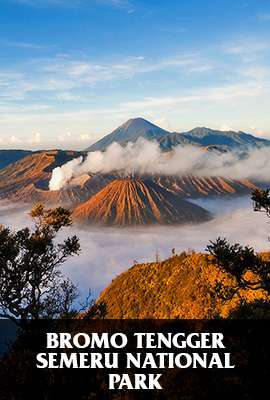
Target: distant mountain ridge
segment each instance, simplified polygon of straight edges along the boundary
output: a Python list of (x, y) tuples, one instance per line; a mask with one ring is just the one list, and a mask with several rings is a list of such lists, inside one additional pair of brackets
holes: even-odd
[(96, 142), (86, 149), (86, 151), (104, 151), (110, 145), (115, 142), (125, 146), (129, 142), (134, 142), (140, 137), (144, 138), (151, 141), (154, 140), (158, 142), (162, 150), (169, 151), (178, 145), (188, 145), (202, 147), (215, 146), (217, 150), (224, 151), (232, 149), (246, 150), (250, 148), (256, 148), (270, 145), (270, 140), (260, 138), (244, 132), (226, 131), (215, 130), (203, 127), (198, 127), (186, 132), (180, 133), (167, 131), (148, 121), (142, 118), (135, 118), (129, 120), (116, 129), (111, 133)]
[(0, 170), (0, 198), (8, 198), (21, 190), (23, 190), (30, 195), (33, 187), (39, 190), (48, 189), (49, 180), (51, 179), (51, 174), (54, 168), (62, 165), (81, 154), (77, 152), (71, 151), (51, 150), (47, 151), (33, 152)]
[(169, 132), (162, 129), (148, 121), (142, 118), (138, 118), (134, 119), (131, 119), (126, 122), (116, 129), (111, 133), (99, 140), (88, 148), (87, 151), (92, 151), (105, 150), (108, 146), (114, 142), (119, 143), (123, 145), (129, 142), (134, 142), (140, 137), (150, 140), (157, 140), (169, 134)]
[[(53, 169), (61, 166), (71, 160), (80, 156), (86, 157), (87, 152), (67, 150), (32, 151), (28, 150), (0, 150), (0, 199), (20, 202), (31, 203), (39, 201), (49, 204), (59, 204), (76, 206), (87, 201), (90, 197), (95, 195), (113, 181), (126, 177), (134, 177), (113, 171), (107, 173), (85, 173), (78, 177), (71, 178), (66, 186), (58, 191), (49, 191), (49, 184)], [(218, 153), (236, 149), (243, 155), (248, 148), (258, 148), (269, 145), (270, 141), (241, 132), (227, 131), (229, 132), (217, 131), (206, 128), (197, 128), (185, 133), (170, 133), (141, 118), (137, 118), (128, 121), (109, 135), (105, 137), (89, 148), (90, 151), (99, 150), (105, 150), (110, 143), (117, 142), (124, 145), (130, 141), (136, 141), (140, 136), (150, 140), (157, 140), (164, 151), (170, 151), (177, 145), (189, 145), (196, 146), (203, 151), (209, 151)], [(236, 180), (225, 177), (213, 176), (198, 177), (191, 174), (183, 176), (164, 176), (159, 174), (151, 176), (139, 176), (143, 180), (147, 179), (149, 183), (154, 184), (182, 198), (193, 198), (213, 196), (242, 195), (249, 193), (258, 184), (247, 179)]]
[(13, 149), (9, 150), (0, 150), (0, 169), (4, 168), (10, 164), (11, 164), (19, 160), (32, 153), (30, 150), (20, 150)]
[[(105, 174), (99, 173), (95, 174), (91, 173), (85, 173), (78, 177), (72, 178), (67, 186), (58, 191), (49, 191), (49, 182), (51, 178), (53, 169), (62, 165), (71, 160), (80, 156), (84, 157), (87, 153), (71, 151), (51, 150), (33, 152), (0, 170), (0, 199), (27, 203), (40, 202), (51, 204), (73, 205), (84, 202), (101, 190), (108, 184), (113, 181), (122, 178), (124, 174), (113, 172)], [(181, 198), (192, 198), (213, 196), (234, 195), (241, 195), (246, 194), (256, 187), (253, 183), (248, 180), (235, 180), (219, 177), (174, 176), (167, 176), (158, 175), (154, 176), (141, 176), (142, 179), (146, 179), (156, 184), (170, 192), (177, 194)]]
[[(154, 140), (158, 142), (162, 150), (169, 151), (179, 145), (188, 145), (200, 147), (204, 147), (208, 150), (222, 151), (227, 151), (231, 149), (247, 150), (249, 148), (257, 148), (270, 145), (270, 140), (252, 135), (241, 131), (226, 131), (216, 130), (204, 127), (198, 127), (186, 132), (179, 133), (177, 132), (170, 132), (161, 128), (154, 124), (142, 118), (134, 118), (127, 121), (111, 133), (105, 136), (84, 150), (82, 154), (87, 151), (104, 151), (111, 144), (115, 142), (125, 146), (129, 142), (134, 142), (141, 137), (150, 141)], [(5, 149), (0, 150), (0, 169), (4, 168), (9, 165), (23, 158), (28, 155), (42, 152), (46, 150), (33, 151), (29, 150)]]
[(270, 145), (270, 140), (253, 136), (253, 135), (240, 131), (239, 132), (231, 131), (221, 131), (203, 127), (199, 128), (195, 128), (190, 131), (186, 133), (181, 134), (188, 140), (192, 142), (200, 144), (202, 146), (216, 146), (221, 145), (235, 148), (241, 146), (257, 146)]

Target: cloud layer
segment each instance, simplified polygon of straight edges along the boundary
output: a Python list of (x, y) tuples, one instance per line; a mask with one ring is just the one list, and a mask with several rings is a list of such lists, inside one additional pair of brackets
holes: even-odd
[(171, 153), (165, 153), (161, 151), (157, 142), (151, 142), (140, 138), (134, 143), (128, 143), (126, 147), (123, 147), (117, 143), (110, 145), (105, 152), (90, 152), (85, 161), (80, 158), (71, 161), (61, 167), (54, 169), (49, 186), (51, 190), (58, 190), (67, 184), (72, 177), (76, 177), (86, 173), (109, 173), (114, 171), (141, 175), (148, 174), (171, 175), (194, 175), (202, 177), (207, 176), (221, 176), (234, 179), (244, 179), (248, 178), (253, 180), (269, 182), (270, 158), (270, 148), (263, 148), (250, 150), (243, 156), (236, 152), (230, 152), (219, 154), (215, 152), (210, 152), (191, 146), (177, 146)]
[[(157, 251), (163, 260), (171, 255), (171, 249), (175, 248), (177, 252), (189, 249), (193, 249), (203, 252), (209, 240), (213, 240), (220, 236), (227, 237), (230, 241), (252, 246), (259, 251), (269, 250), (269, 243), (267, 239), (270, 232), (265, 213), (253, 213), (251, 201), (247, 199), (236, 199), (232, 200), (205, 200), (198, 202), (216, 215), (215, 220), (199, 225), (190, 225), (175, 227), (148, 227), (119, 229), (115, 228), (95, 228), (81, 229), (75, 226), (67, 229), (63, 235), (77, 234), (81, 240), (82, 252), (78, 257), (74, 257), (65, 264), (63, 268), (67, 275), (79, 286), (80, 290), (85, 294), (90, 287), (95, 297), (110, 283), (112, 279), (132, 266), (133, 262), (149, 262), (154, 260)], [(0, 223), (17, 228), (29, 225), (30, 220), (25, 209), (18, 209), (11, 205), (5, 206), (0, 204)]]

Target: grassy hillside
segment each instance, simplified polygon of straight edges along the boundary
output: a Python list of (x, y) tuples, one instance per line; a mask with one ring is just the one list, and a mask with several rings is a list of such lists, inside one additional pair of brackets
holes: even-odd
[[(222, 281), (228, 285), (233, 284), (232, 278), (211, 262), (211, 257), (204, 254), (192, 253), (183, 253), (172, 257), (162, 262), (151, 263), (135, 265), (112, 281), (111, 285), (101, 293), (99, 300), (105, 302), (107, 306), (107, 318), (158, 318), (205, 319), (221, 317), (226, 317), (240, 306), (239, 296), (225, 302), (218, 297), (216, 291), (216, 282)], [(240, 294), (249, 303), (268, 298), (262, 290), (256, 291), (246, 290)]]

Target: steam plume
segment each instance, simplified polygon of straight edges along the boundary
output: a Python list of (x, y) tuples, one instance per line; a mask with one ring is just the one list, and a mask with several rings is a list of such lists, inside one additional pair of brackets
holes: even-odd
[(151, 142), (141, 138), (134, 143), (129, 143), (124, 147), (116, 143), (111, 144), (104, 153), (99, 151), (89, 153), (85, 161), (80, 157), (69, 162), (61, 167), (56, 168), (53, 172), (49, 187), (52, 190), (58, 190), (65, 186), (72, 177), (76, 177), (86, 173), (99, 173), (122, 172), (129, 174), (135, 173), (139, 175), (155, 174), (162, 175), (195, 175), (200, 177), (207, 176), (221, 176), (233, 179), (253, 179), (259, 181), (269, 181), (270, 175), (270, 147), (249, 150), (243, 155), (236, 151), (222, 153), (210, 152), (191, 146), (177, 146), (170, 152), (161, 152), (158, 142)]
[(84, 158), (80, 157), (79, 157), (68, 162), (62, 166), (58, 167), (53, 170), (51, 179), (49, 183), (49, 189), (52, 190), (58, 190), (65, 186), (68, 181), (74, 176), (76, 170), (82, 162)]

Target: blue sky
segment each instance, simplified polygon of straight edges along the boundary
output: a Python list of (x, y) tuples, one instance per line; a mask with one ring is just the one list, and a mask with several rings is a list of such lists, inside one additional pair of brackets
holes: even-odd
[(140, 116), (150, 120), (169, 130), (182, 131), (198, 126), (207, 126), (213, 128), (243, 130), (270, 138), (269, 106), (270, 102), (270, 0), (264, 0), (54, 0), (0, 0), (0, 147), (49, 148), (83, 148), (130, 118)]

